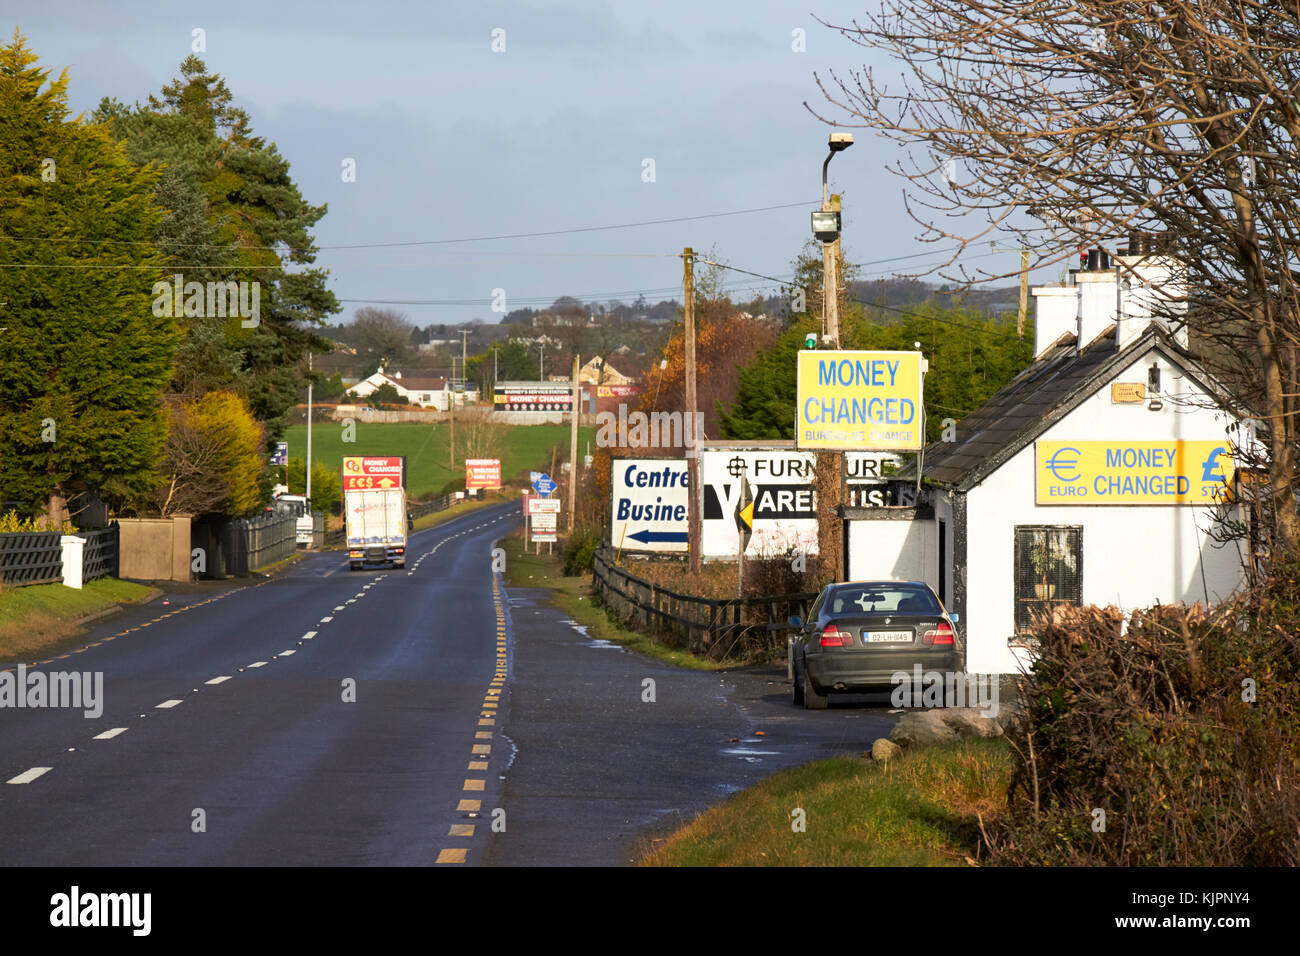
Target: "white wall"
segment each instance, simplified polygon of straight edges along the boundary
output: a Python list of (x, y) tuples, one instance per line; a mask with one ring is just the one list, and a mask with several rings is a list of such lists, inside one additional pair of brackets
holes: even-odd
[(867, 580), (888, 579), (924, 581), (938, 592), (937, 526), (935, 520), (861, 519), (848, 522), (849, 580)]
[[(1203, 532), (1210, 525), (1208, 509), (1195, 506), (1045, 506), (1035, 505), (1035, 451), (1032, 442), (968, 495), (966, 612), (962, 620), (968, 643), (968, 670), (975, 672), (1016, 672), (1017, 658), (1006, 642), (1014, 633), (1014, 526), (1019, 525), (1073, 525), (1082, 527), (1082, 602), (1131, 609), (1156, 603), (1222, 601), (1243, 581), (1240, 557), (1236, 546), (1216, 547)], [(1160, 356), (1164, 408), (1151, 412), (1146, 405), (1112, 405), (1108, 384), (1038, 440), (1224, 440), (1228, 417), (1220, 411), (1188, 407), (1187, 402), (1205, 394)], [(1156, 350), (1149, 350), (1115, 378), (1122, 381), (1143, 381)]]

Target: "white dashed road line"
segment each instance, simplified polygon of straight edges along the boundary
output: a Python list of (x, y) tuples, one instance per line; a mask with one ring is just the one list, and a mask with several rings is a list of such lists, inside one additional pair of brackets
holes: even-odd
[(258, 668), (266, 665), (267, 661), (260, 661), (246, 665), (250, 668)]
[(289, 649), (281, 652), (276, 656), (283, 657), (293, 655), (296, 651), (292, 649)]
[(204, 682), (208, 685), (217, 685), (222, 683), (231, 679), (229, 676), (220, 676)]
[(106, 740), (111, 739), (125, 732), (128, 728), (122, 727), (117, 728), (113, 728), (97, 735), (92, 739), (101, 740)]
[(307, 631), (302, 637), (303, 640), (308, 640), (313, 638), (317, 635), (317, 631)]
[(28, 784), (54, 768), (50, 767), (34, 767), (8, 780), (7, 784)]
[(319, 623), (328, 623), (333, 620), (333, 616), (326, 616), (321, 619)]
[(173, 708), (183, 702), (179, 699), (171, 699), (158, 704), (155, 709), (168, 709)]

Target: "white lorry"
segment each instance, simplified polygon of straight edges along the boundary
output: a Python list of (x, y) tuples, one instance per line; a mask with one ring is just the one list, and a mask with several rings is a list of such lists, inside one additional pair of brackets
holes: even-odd
[(364, 489), (356, 488), (344, 490), (345, 533), (351, 571), (355, 571), (367, 566), (390, 566), (403, 569), (406, 562), (407, 513), (404, 487), (397, 487)]
[(310, 500), (301, 495), (281, 494), (275, 498), (273, 504), (275, 513), (280, 515), (289, 514), (296, 516), (296, 542), (299, 547), (310, 548), (313, 542), (314, 524), (310, 508)]

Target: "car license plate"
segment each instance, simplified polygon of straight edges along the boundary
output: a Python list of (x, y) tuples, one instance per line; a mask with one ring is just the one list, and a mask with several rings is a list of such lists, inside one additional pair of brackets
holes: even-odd
[(868, 643), (910, 643), (915, 639), (912, 630), (893, 630), (891, 631), (871, 631), (864, 633)]

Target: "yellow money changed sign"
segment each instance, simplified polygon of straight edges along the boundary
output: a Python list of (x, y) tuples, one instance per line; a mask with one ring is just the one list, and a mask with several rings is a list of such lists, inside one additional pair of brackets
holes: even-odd
[(802, 449), (891, 450), (919, 450), (924, 445), (921, 354), (917, 352), (883, 351), (827, 351), (809, 350), (798, 352), (797, 379), (796, 446)]
[(1234, 464), (1227, 441), (1167, 441), (1056, 441), (1036, 443), (1036, 503), (1042, 505), (1158, 505), (1213, 504), (1230, 498)]

